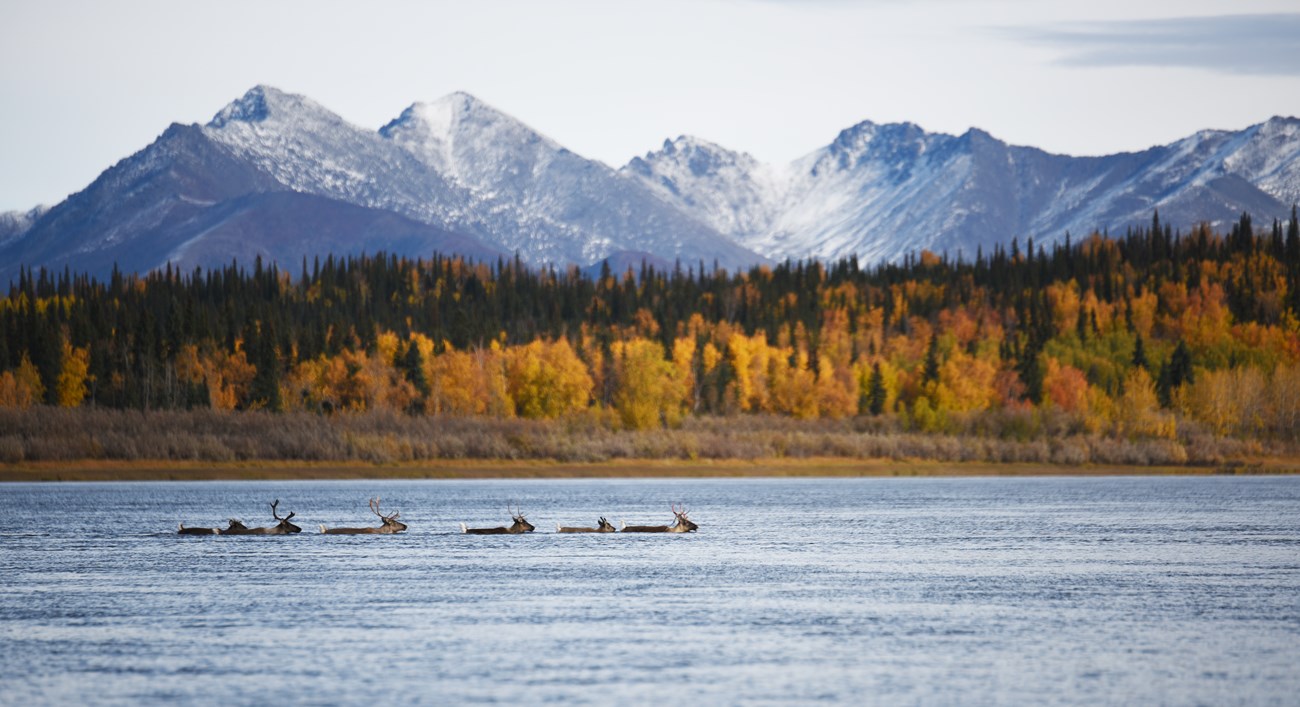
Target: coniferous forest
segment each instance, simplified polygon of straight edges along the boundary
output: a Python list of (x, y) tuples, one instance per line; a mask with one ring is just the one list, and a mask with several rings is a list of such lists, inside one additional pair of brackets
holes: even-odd
[[(1223, 445), (1235, 452), (1290, 447), (1300, 435), (1300, 234), (1294, 209), (1290, 220), (1258, 226), (1245, 214), (1225, 232), (1201, 225), (1184, 234), (1153, 218), (1149, 227), (1044, 246), (1027, 241), (961, 256), (923, 252), (895, 264), (788, 262), (731, 274), (705, 262), (588, 275), (577, 269), (532, 269), (516, 261), (478, 263), (439, 255), (415, 260), (383, 254), (302, 262), (296, 273), (258, 262), (190, 272), (114, 273), (104, 282), (79, 273), (23, 272), (0, 302), (0, 461), (42, 458), (39, 427), (66, 424), (68, 414), (98, 415), (101, 427), (112, 428), (113, 411), (142, 411), (161, 421), (200, 418), (210, 427), (239, 427), (234, 411), (256, 411), (254, 427), (342, 425), (351, 441), (394, 433), (427, 440), (478, 425), (516, 441), (477, 452), (447, 441), (380, 455), (381, 459), (458, 456), (637, 456), (626, 450), (567, 453), (518, 439), (557, 428), (595, 438), (667, 429), (722, 436), (753, 432), (786, 439), (738, 455), (921, 455), (925, 452), (852, 442), (847, 451), (817, 449), (871, 433), (1040, 444), (1046, 461), (1096, 461), (1103, 446), (1162, 450), (1153, 461), (1213, 461)], [(162, 456), (369, 457), (333, 441), (329, 451), (161, 451)], [(659, 452), (672, 456), (730, 456), (736, 451), (698, 447), (698, 439)], [(124, 456), (89, 438), (78, 455)], [(791, 444), (798, 431), (841, 436)], [(1061, 455), (1061, 439), (1081, 440), (1082, 452)], [(360, 419), (382, 414), (388, 432)], [(987, 446), (983, 459), (1007, 456)]]

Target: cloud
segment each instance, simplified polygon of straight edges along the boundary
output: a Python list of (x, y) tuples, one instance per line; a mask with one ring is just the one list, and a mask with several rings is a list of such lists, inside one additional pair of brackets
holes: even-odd
[(1182, 17), (1142, 20), (1062, 23), (1035, 27), (1005, 27), (995, 30), (1026, 42), (1058, 49), (1062, 53), (1056, 62), (1067, 66), (1090, 67), (1150, 66), (1194, 68), (1229, 74), (1286, 76), (1300, 75), (1300, 14), (1252, 14), (1199, 17)]

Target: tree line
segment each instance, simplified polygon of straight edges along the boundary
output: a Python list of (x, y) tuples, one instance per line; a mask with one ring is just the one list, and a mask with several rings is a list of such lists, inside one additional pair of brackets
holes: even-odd
[(183, 273), (169, 266), (142, 276), (115, 271), (104, 281), (79, 273), (22, 270), (0, 303), (0, 406), (59, 405), (125, 409), (308, 410), (328, 414), (384, 409), (411, 415), (545, 418), (594, 417), (611, 427), (633, 429), (680, 425), (687, 417), (766, 413), (800, 418), (893, 417), (911, 430), (942, 433), (1000, 411), (999, 421), (1031, 419), (1036, 410), (1068, 415), (1082, 431), (1131, 437), (1171, 437), (1189, 423), (1229, 436), (1293, 439), (1300, 430), (1300, 236), (1294, 208), (1290, 220), (1258, 229), (1246, 213), (1225, 232), (1202, 224), (1183, 234), (1153, 216), (1149, 226), (1046, 245), (1017, 241), (966, 257), (922, 252), (897, 263), (791, 261), (732, 273), (700, 262), (587, 274), (577, 268), (529, 268), (516, 259), (485, 263), (448, 256), (414, 259), (383, 254), (304, 260), (297, 274), (260, 262)]

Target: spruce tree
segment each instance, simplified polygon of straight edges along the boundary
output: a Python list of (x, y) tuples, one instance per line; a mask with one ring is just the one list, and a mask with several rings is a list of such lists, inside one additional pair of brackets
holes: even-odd
[(1137, 335), (1135, 342), (1133, 355), (1131, 360), (1132, 364), (1135, 368), (1150, 369), (1150, 365), (1145, 354), (1145, 348), (1144, 341), (1141, 335)]
[(927, 351), (924, 363), (923, 378), (924, 382), (932, 382), (938, 380), (940, 363), (939, 362), (937, 335), (932, 335)]
[(1157, 392), (1161, 405), (1167, 408), (1172, 406), (1174, 392), (1183, 385), (1194, 383), (1194, 374), (1191, 354), (1184, 342), (1180, 341), (1169, 359), (1161, 368), (1157, 381)]
[(883, 413), (886, 403), (887, 395), (879, 363), (874, 363), (868, 382), (868, 389), (866, 395), (866, 406), (871, 415), (878, 416)]
[(417, 344), (413, 341), (408, 345), (406, 353), (402, 360), (402, 365), (405, 379), (415, 387), (421, 398), (426, 398), (430, 392), (430, 387), (424, 373), (423, 365), (423, 357)]
[(274, 328), (269, 322), (263, 323), (251, 323), (247, 330), (254, 336), (246, 338), (246, 346), (250, 345), (247, 338), (252, 338), (251, 350), (247, 353), (257, 369), (250, 386), (250, 403), (255, 406), (278, 413), (284, 408), (280, 392), (281, 366), (277, 350)]

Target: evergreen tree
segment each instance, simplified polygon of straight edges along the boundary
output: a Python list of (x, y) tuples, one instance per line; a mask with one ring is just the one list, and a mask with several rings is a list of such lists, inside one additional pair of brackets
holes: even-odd
[(265, 323), (250, 323), (248, 330), (252, 335), (252, 345), (247, 354), (257, 370), (250, 385), (250, 402), (252, 406), (276, 412), (283, 410), (283, 404), (280, 390), (281, 368), (273, 325), (269, 321)]
[(1131, 361), (1132, 365), (1136, 368), (1141, 368), (1150, 371), (1150, 365), (1145, 354), (1145, 347), (1143, 339), (1141, 335), (1137, 335), (1135, 342), (1133, 355)]
[(879, 363), (874, 363), (868, 382), (868, 386), (866, 394), (866, 409), (872, 416), (878, 416), (884, 412), (887, 396), (887, 392), (885, 388), (882, 374)]
[(1036, 405), (1042, 402), (1043, 386), (1043, 373), (1039, 360), (1039, 345), (1031, 340), (1026, 346), (1017, 365), (1017, 372), (1025, 389), (1027, 399)]
[(923, 372), (923, 382), (933, 382), (938, 380), (940, 367), (937, 335), (932, 335), (930, 341), (925, 358)]
[(412, 341), (408, 346), (405, 354), (402, 359), (401, 364), (405, 379), (415, 387), (421, 398), (426, 398), (430, 393), (430, 387), (424, 373), (424, 364), (423, 357), (416, 343)]
[(1194, 374), (1191, 354), (1184, 342), (1180, 341), (1169, 359), (1161, 368), (1156, 384), (1158, 397), (1162, 406), (1167, 408), (1172, 406), (1174, 392), (1183, 385), (1194, 383)]

